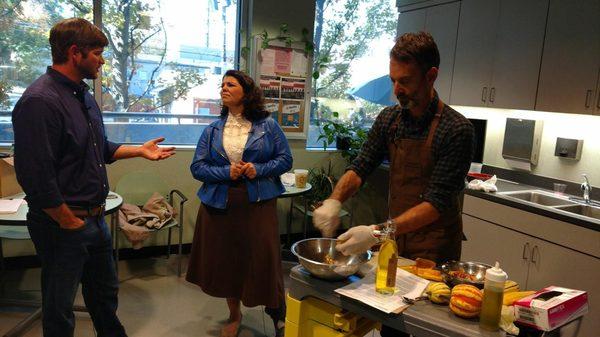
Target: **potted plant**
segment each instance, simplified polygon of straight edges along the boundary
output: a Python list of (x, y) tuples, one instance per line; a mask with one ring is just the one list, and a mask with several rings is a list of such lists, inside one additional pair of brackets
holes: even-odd
[(335, 141), (337, 149), (342, 151), (342, 155), (349, 163), (356, 157), (367, 137), (367, 131), (362, 128), (355, 120), (346, 121), (340, 120), (338, 112), (332, 112), (333, 118), (324, 120), (321, 124), (321, 133), (318, 138), (318, 141), (323, 141), (323, 148), (325, 149)]

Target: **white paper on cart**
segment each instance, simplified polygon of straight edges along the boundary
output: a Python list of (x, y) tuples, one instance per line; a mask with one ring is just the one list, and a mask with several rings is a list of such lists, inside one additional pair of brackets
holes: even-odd
[(402, 301), (403, 296), (413, 299), (420, 296), (426, 288), (429, 282), (426, 280), (401, 269), (397, 269), (396, 278), (396, 292), (392, 295), (383, 295), (375, 291), (375, 273), (370, 273), (358, 281), (349, 284), (341, 288), (336, 289), (335, 292), (362, 302), (386, 313), (400, 313), (410, 305)]

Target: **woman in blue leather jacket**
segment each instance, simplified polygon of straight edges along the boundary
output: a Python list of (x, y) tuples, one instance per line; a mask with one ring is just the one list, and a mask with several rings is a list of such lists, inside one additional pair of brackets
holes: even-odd
[(222, 337), (236, 336), (241, 322), (240, 302), (248, 307), (263, 305), (273, 320), (277, 336), (283, 336), (285, 317), (284, 289), (276, 205), (276, 198), (285, 191), (279, 176), (292, 168), (292, 158), (288, 142), (280, 127), (264, 108), (264, 101), (262, 93), (249, 76), (237, 70), (229, 70), (224, 75), (221, 88), (222, 110), (220, 119), (212, 123), (202, 132), (191, 167), (192, 176), (203, 183), (198, 192), (201, 204), (198, 214), (186, 280), (201, 287), (204, 292), (212, 296), (226, 298), (230, 313), (229, 319), (220, 332)]

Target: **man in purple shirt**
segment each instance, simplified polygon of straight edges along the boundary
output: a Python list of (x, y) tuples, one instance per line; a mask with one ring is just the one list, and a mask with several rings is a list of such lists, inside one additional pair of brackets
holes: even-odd
[(53, 63), (50, 68), (27, 88), (12, 112), (15, 143), (15, 167), (18, 181), (23, 188), (30, 210), (27, 216), (29, 231), (42, 265), (42, 294), (43, 328), (45, 337), (73, 337), (75, 323), (72, 306), (80, 282), (85, 302), (99, 336), (127, 336), (116, 314), (117, 306), (118, 281), (112, 256), (112, 242), (109, 230), (104, 220), (104, 202), (109, 190), (105, 165), (119, 159), (141, 157), (151, 160), (166, 159), (174, 154), (174, 147), (158, 147), (163, 138), (153, 139), (140, 146), (128, 146), (116, 144), (106, 139), (101, 112), (83, 79), (96, 79), (104, 61), (102, 54), (109, 41), (102, 31), (84, 19), (74, 18), (60, 21), (51, 29), (49, 38)]

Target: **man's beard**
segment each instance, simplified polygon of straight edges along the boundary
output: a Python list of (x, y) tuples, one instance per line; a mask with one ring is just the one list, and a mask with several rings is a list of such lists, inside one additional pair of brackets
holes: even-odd
[(98, 71), (94, 68), (85, 67), (83, 64), (78, 64), (77, 67), (78, 70), (84, 79), (88, 79), (93, 80), (97, 78), (98, 76)]
[(404, 96), (405, 97), (397, 96), (397, 98), (399, 102), (401, 108), (406, 109), (411, 109), (415, 108), (418, 104), (414, 97), (410, 97)]

